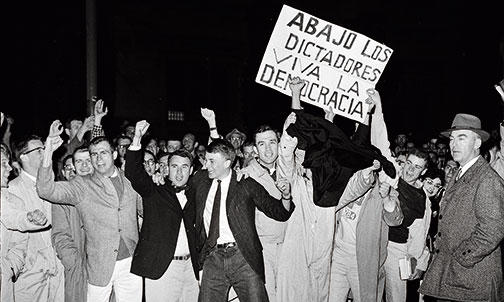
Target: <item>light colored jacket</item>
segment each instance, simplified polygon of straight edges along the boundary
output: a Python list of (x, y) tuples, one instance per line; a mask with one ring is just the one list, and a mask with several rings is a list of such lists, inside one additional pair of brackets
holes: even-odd
[[(362, 198), (361, 208), (356, 227), (356, 255), (359, 280), (360, 301), (382, 301), (384, 286), (384, 278), (383, 267), (387, 254), (388, 232), (388, 226), (396, 226), (402, 223), (403, 216), (399, 205), (398, 194), (396, 190), (391, 190), (388, 198), (392, 199), (396, 205), (392, 213), (383, 209), (383, 199), (379, 194), (379, 185), (373, 185), (375, 178), (366, 179), (362, 170), (355, 173), (349, 181), (343, 193), (340, 201), (343, 205), (349, 201), (355, 202)], [(339, 223), (341, 212), (337, 212), (337, 222)]]
[[(64, 277), (63, 273), (64, 269), (56, 255), (51, 242), (51, 234), (50, 225), (52, 221), (51, 208), (51, 204), (47, 201), (40, 198), (36, 191), (35, 182), (24, 170), (20, 175), (9, 183), (9, 191), (11, 195), (8, 205), (13, 211), (19, 213), (11, 218), (7, 218), (8, 228), (19, 231), (29, 231), (25, 264), (20, 274), (15, 286), (15, 294), (16, 302), (25, 301), (29, 302), (40, 301), (64, 301)], [(26, 219), (26, 213), (36, 209), (41, 210), (47, 218), (47, 227), (43, 228), (29, 224)]]
[(313, 187), (312, 180), (304, 175), (304, 169), (302, 165), (304, 152), (296, 150), (297, 140), (284, 132), (280, 142), (279, 157), (277, 165), (279, 176), (289, 179), (293, 201), (297, 205), (287, 224), (285, 237), (278, 263), (277, 285), (276, 300), (285, 302), (296, 301), (305, 301), (324, 302), (328, 300), (331, 250), (335, 219), (334, 208), (330, 207), (324, 208), (316, 206), (313, 201)]
[[(282, 222), (274, 220), (268, 217), (263, 213), (256, 209), (256, 214), (255, 218), (256, 222), (256, 227), (261, 243), (273, 243), (277, 244), (284, 242), (285, 230), (288, 222)], [(260, 166), (256, 159), (252, 159), (247, 167), (241, 169), (241, 172), (249, 175), (253, 179), (263, 186), (271, 196), (277, 199), (281, 199), (281, 193), (276, 186), (274, 180), (264, 168)]]
[(40, 196), (55, 203), (75, 205), (82, 219), (86, 235), (86, 245), (88, 280), (91, 285), (102, 286), (108, 284), (112, 276), (118, 253), (121, 236), (131, 256), (133, 255), (138, 239), (137, 209), (141, 213), (141, 198), (133, 189), (131, 184), (122, 171), (118, 171), (118, 177), (123, 186), (123, 197), (121, 201), (111, 180), (96, 173), (84, 176), (77, 176), (70, 181), (55, 182), (53, 172), (50, 167), (41, 167), (38, 172), (37, 189)]
[[(28, 234), (16, 231), (12, 231), (7, 229), (3, 222), (4, 218), (12, 214), (4, 208), (1, 210), (0, 227), (0, 251), (1, 257), (0, 278), (1, 282), (0, 289), (0, 301), (10, 302), (14, 300), (14, 285), (12, 281), (12, 277), (17, 278), (22, 270), (23, 268), (26, 255), (28, 240)], [(2, 208), (8, 201), (10, 194), (5, 188), (1, 188), (1, 202)]]

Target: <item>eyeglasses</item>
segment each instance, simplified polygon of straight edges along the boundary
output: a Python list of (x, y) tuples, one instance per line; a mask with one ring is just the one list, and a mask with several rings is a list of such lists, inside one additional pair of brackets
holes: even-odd
[(40, 146), (42, 147), (37, 147), (33, 149), (22, 153), (24, 155), (26, 155), (33, 152), (38, 151), (40, 153), (45, 150), (45, 146)]
[(120, 149), (127, 149), (130, 145), (131, 144), (127, 144), (125, 145), (118, 145), (117, 148)]

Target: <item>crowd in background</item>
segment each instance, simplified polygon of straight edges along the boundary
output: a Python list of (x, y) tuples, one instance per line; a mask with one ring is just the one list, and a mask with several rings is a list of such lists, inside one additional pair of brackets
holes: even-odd
[[(459, 113), (447, 131), (433, 130), (436, 134), (426, 142), (415, 142), (412, 134), (399, 134), (389, 139), (379, 92), (368, 90), (369, 113), (365, 123), (357, 123), (355, 133), (348, 138), (333, 122), (334, 112), (328, 109), (323, 118), (303, 112), (299, 97), (305, 82), (295, 77), (291, 83), (293, 112), (286, 119), (282, 130), (263, 125), (251, 134), (234, 129), (222, 136), (216, 121), (217, 112), (203, 107), (200, 115), (208, 123), (209, 137), (196, 137), (190, 130), (180, 139), (151, 136), (148, 121), (127, 124), (120, 129), (103, 129), (102, 120), (109, 114), (103, 99), (96, 102), (93, 114), (83, 119), (69, 119), (63, 123), (56, 117), (43, 138), (31, 134), (12, 136), (14, 126), (23, 119), (2, 113), (1, 301), (239, 301), (383, 301), (493, 301), (504, 301), (500, 244), (504, 234), (504, 123), (490, 133), (483, 131), (478, 117)], [(107, 133), (119, 133), (119, 137), (107, 138)], [(464, 154), (467, 141), (473, 145)], [(470, 200), (466, 205), (458, 194)]]

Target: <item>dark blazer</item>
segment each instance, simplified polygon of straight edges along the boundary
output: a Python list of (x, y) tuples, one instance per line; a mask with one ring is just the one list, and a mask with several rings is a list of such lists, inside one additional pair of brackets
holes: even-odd
[(131, 273), (151, 279), (158, 279), (165, 273), (173, 258), (177, 243), (181, 221), (183, 220), (186, 231), (193, 268), (196, 278), (198, 278), (198, 258), (196, 250), (196, 244), (194, 227), (195, 207), (194, 201), (188, 200), (183, 210), (178, 200), (174, 188), (169, 184), (158, 186), (154, 184), (151, 178), (145, 171), (142, 164), (143, 159), (142, 150), (134, 151), (128, 150), (125, 157), (126, 161), (125, 173), (135, 190), (142, 196), (144, 213), (142, 226), (139, 241), (132, 260)]
[[(236, 173), (233, 169), (226, 201), (226, 207), (229, 225), (238, 246), (246, 261), (259, 276), (264, 280), (264, 266), (262, 248), (256, 229), (255, 220), (255, 210), (257, 208), (271, 218), (280, 221), (287, 221), (291, 215), (295, 207), (291, 200), (290, 211), (285, 210), (281, 201), (273, 198), (267, 192), (261, 185), (251, 178), (248, 178), (237, 182), (236, 177)], [(209, 179), (207, 170), (201, 170), (191, 178), (187, 196), (190, 200), (196, 204), (196, 220), (195, 225), (197, 237), (197, 247), (200, 254), (200, 259), (201, 267), (210, 251), (208, 246), (204, 245), (207, 237), (203, 222), (203, 214), (207, 197), (213, 180)]]
[(421, 293), (444, 299), (460, 301), (504, 301), (504, 286), (502, 274), (501, 251), (499, 244), (504, 236), (504, 182), (481, 156), (456, 183), (453, 177), (440, 204), (438, 232), (434, 257), (425, 275), (420, 291)]

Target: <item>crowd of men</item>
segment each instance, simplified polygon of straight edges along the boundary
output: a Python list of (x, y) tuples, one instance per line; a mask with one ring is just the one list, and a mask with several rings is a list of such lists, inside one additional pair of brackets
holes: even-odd
[[(379, 92), (368, 89), (369, 111), (365, 122), (357, 125), (350, 138), (333, 123), (334, 111), (327, 109), (324, 119), (304, 112), (299, 99), (305, 81), (295, 77), (289, 85), (292, 92), (291, 112), (280, 131), (264, 124), (249, 136), (235, 128), (225, 136), (219, 134), (214, 110), (201, 108), (201, 116), (208, 122), (209, 138), (198, 139), (189, 132), (179, 140), (156, 139), (149, 135), (150, 122), (143, 120), (125, 127), (120, 135), (111, 139), (101, 124), (108, 112), (102, 100), (96, 101), (93, 115), (83, 120), (72, 119), (65, 123), (55, 119), (49, 127), (47, 138), (29, 135), (11, 142), (12, 117), (2, 114), (1, 177), (1, 301), (31, 302), (36, 301), (96, 302), (107, 301), (269, 301), (273, 302), (336, 301), (504, 301), (504, 288), (501, 246), (504, 235), (504, 121), (499, 126), (501, 140), (483, 130), (478, 116), (460, 113), (455, 116), (450, 127), (419, 148), (403, 133), (390, 142)], [(498, 87), (499, 92), (504, 102), (504, 92)]]

